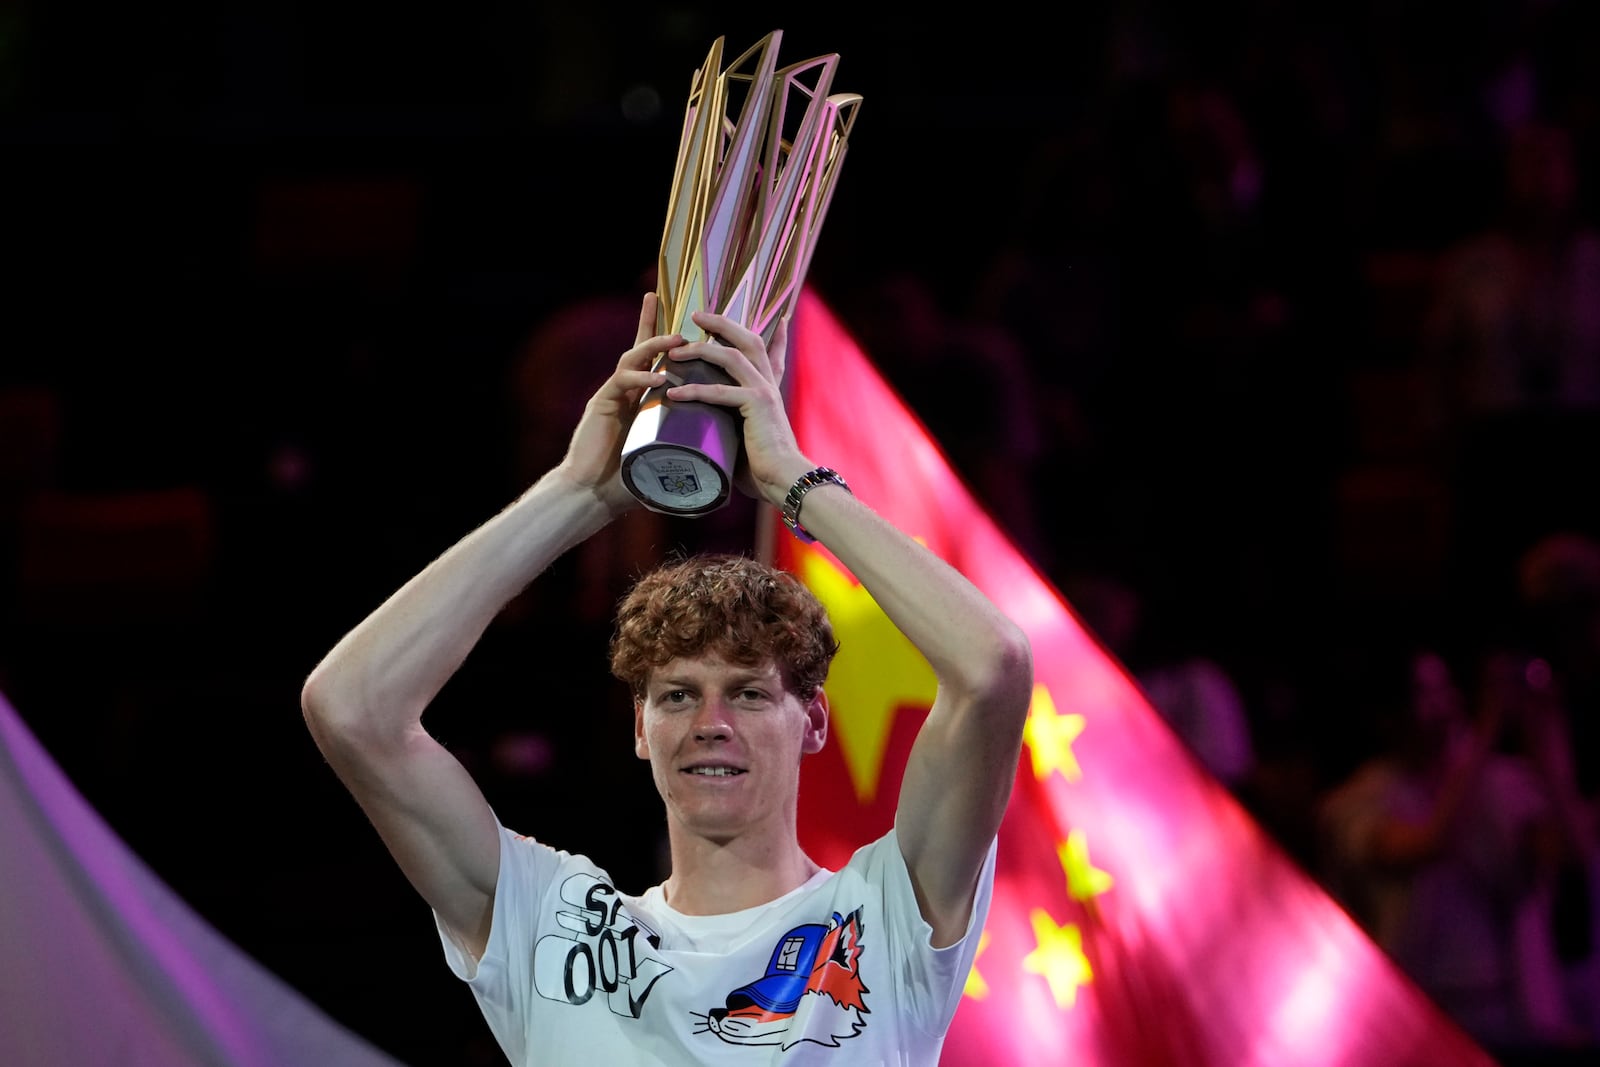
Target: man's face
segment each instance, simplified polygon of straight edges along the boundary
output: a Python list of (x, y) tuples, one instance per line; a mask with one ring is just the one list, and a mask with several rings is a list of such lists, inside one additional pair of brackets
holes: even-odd
[(786, 687), (782, 672), (774, 662), (747, 667), (713, 657), (677, 659), (652, 672), (642, 700), (636, 702), (636, 754), (651, 762), (654, 781), (665, 803), (670, 821), (678, 828), (721, 842), (748, 832), (793, 831), (801, 756), (820, 750), (826, 736), (826, 698), (821, 694), (806, 702)]

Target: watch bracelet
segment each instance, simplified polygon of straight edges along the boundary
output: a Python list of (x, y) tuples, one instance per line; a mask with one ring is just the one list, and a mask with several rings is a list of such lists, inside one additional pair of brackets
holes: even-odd
[(814, 542), (815, 538), (804, 529), (799, 520), (801, 506), (805, 495), (818, 486), (828, 484), (835, 484), (852, 493), (849, 486), (838, 472), (825, 466), (818, 466), (795, 480), (787, 493), (781, 510), (784, 523), (796, 538), (807, 544)]

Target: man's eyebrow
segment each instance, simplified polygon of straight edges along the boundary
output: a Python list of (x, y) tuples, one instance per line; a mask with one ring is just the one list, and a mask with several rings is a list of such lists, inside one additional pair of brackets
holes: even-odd
[[(725, 688), (770, 688), (776, 685), (781, 685), (781, 679), (777, 679), (764, 671), (753, 668), (727, 677), (722, 684)], [(676, 688), (699, 688), (703, 685), (700, 680), (681, 675), (660, 675), (655, 678), (651, 684), (652, 689), (664, 686)]]
[(753, 668), (730, 677), (729, 684), (736, 687), (747, 687), (768, 688), (782, 685), (782, 679), (781, 674), (775, 675), (763, 669)]
[(695, 688), (695, 683), (681, 675), (659, 675), (650, 682), (650, 688), (658, 688), (664, 686), (668, 686), (676, 688)]

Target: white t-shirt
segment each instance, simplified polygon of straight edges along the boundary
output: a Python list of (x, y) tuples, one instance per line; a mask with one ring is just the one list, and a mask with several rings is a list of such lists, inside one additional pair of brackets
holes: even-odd
[(929, 947), (931, 929), (921, 917), (894, 831), (858, 850), (840, 872), (820, 871), (801, 887), (765, 905), (725, 915), (688, 917), (666, 905), (659, 886), (636, 898), (618, 892), (607, 873), (584, 857), (556, 850), (501, 827), (500, 867), (490, 940), (477, 964), (437, 922), (448, 965), (470, 987), (493, 1034), (514, 1067), (551, 1064), (628, 1065), (738, 1064), (934, 1065), (968, 977), (990, 902), (996, 859), (993, 841), (983, 868), (969, 925), (960, 941), (943, 949)]

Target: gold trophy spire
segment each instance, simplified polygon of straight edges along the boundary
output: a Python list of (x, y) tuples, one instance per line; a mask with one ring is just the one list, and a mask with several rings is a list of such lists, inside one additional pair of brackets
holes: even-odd
[[(781, 31), (775, 30), (722, 69), (723, 38), (716, 39), (691, 85), (658, 261), (658, 333), (678, 332), (691, 341), (704, 336), (689, 316), (705, 308), (735, 319), (770, 342), (777, 325), (796, 306), (862, 97), (830, 91), (839, 56), (830, 54), (776, 68)], [(622, 450), (624, 483), (649, 509), (671, 514), (700, 515), (727, 504), (740, 443), (736, 412), (714, 405), (668, 401), (664, 386), (647, 391)], [(675, 364), (663, 357), (656, 366), (686, 382), (727, 380), (719, 368), (700, 360)], [(738, 103), (737, 119), (728, 113)]]

